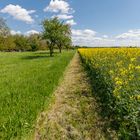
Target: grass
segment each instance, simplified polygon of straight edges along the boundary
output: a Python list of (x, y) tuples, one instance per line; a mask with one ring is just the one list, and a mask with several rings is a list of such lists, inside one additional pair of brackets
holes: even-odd
[(61, 55), (56, 53), (54, 57), (49, 57), (49, 54), (46, 52), (27, 52), (19, 53), (15, 52), (9, 53), (0, 53), (0, 110), (0, 139), (4, 140), (21, 139), (34, 130), (35, 126), (36, 119), (39, 113), (43, 111), (48, 105), (52, 94), (56, 86), (58, 85), (60, 77), (62, 77), (65, 69), (68, 64), (73, 56), (74, 51), (67, 52), (63, 52)]

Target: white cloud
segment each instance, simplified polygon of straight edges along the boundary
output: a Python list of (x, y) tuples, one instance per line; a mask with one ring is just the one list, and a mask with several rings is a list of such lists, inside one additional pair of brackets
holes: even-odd
[(35, 30), (30, 30), (26, 32), (25, 35), (29, 36), (35, 34), (39, 34), (39, 32)]
[(78, 24), (74, 21), (72, 13), (75, 11), (70, 7), (69, 3), (65, 0), (51, 0), (49, 4), (44, 10), (44, 12), (49, 12), (58, 13), (58, 15), (51, 16), (53, 17), (51, 18), (57, 17), (59, 19), (63, 20), (67, 20), (66, 23), (67, 24), (71, 25), (72, 26)]
[(92, 47), (96, 46), (101, 47), (106, 46), (110, 47), (108, 46), (140, 46), (140, 29), (134, 30), (130, 30), (127, 32), (120, 35), (118, 35), (113, 37), (109, 37), (106, 35), (101, 36), (103, 37), (98, 37), (97, 34), (97, 32), (93, 30), (87, 29), (83, 30), (72, 30), (72, 40), (74, 45), (87, 46)]
[(47, 11), (52, 12), (58, 13), (56, 12), (66, 13), (64, 14), (68, 13), (67, 14), (73, 11), (72, 7), (71, 9), (69, 3), (67, 1), (63, 0), (51, 0), (49, 4), (49, 6), (47, 6), (44, 10), (44, 12), (49, 12)]
[(129, 30), (129, 31), (116, 36), (115, 38), (117, 46), (140, 46), (140, 29), (137, 29), (133, 30)]
[(77, 30), (73, 29), (72, 32), (73, 37), (74, 36), (83, 37), (89, 36), (87, 37), (91, 36), (89, 37), (94, 37), (96, 35), (96, 31), (88, 29), (82, 30)]
[(11, 30), (10, 32), (12, 35), (21, 34), (21, 31), (19, 31)]
[(117, 36), (116, 35), (116, 39), (125, 40), (129, 39), (130, 40), (140, 40), (140, 29), (135, 29), (137, 30), (129, 30), (128, 32), (121, 34)]
[(67, 20), (66, 23), (67, 24), (72, 25), (70, 26), (75, 25), (77, 24), (72, 18), (71, 20)]
[(108, 38), (108, 36), (107, 35), (103, 35), (103, 38)]
[(57, 17), (59, 19), (65, 20), (73, 18), (73, 16), (71, 15), (61, 14), (59, 15), (54, 16), (52, 17)]
[(28, 13), (31, 14), (35, 13), (37, 11), (35, 10), (29, 10)]
[(29, 10), (29, 11), (25, 9), (18, 5), (14, 5), (10, 4), (8, 5), (1, 10), (0, 11), (2, 13), (7, 13), (15, 18), (15, 19), (26, 22), (27, 23), (33, 23), (34, 21), (31, 16), (30, 14), (34, 13), (36, 11), (34, 10)]
[(96, 32), (92, 30), (88, 29), (87, 29), (83, 31), (84, 34), (92, 36), (95, 36)]
[(72, 33), (72, 37), (73, 43), (74, 45), (87, 46), (93, 47), (96, 46), (110, 46), (115, 45), (115, 40), (113, 39), (103, 38), (96, 36), (97, 32), (93, 30), (89, 29), (79, 30), (74, 30), (73, 28)]

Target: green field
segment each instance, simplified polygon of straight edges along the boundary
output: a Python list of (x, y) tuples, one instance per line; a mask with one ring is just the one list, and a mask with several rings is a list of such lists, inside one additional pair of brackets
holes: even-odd
[(44, 110), (44, 106), (46, 108), (51, 98), (52, 93), (58, 84), (59, 83), (59, 79), (63, 76), (63, 72), (73, 56), (75, 52), (71, 51), (67, 52), (66, 51), (61, 54), (55, 53), (53, 58), (49, 56), (48, 52), (25, 52), (19, 53), (15, 52), (9, 53), (1, 52), (0, 55), (0, 139), (4, 139), (8, 140), (15, 139), (20, 139), (24, 138), (30, 133), (34, 130), (36, 119), (39, 113)]

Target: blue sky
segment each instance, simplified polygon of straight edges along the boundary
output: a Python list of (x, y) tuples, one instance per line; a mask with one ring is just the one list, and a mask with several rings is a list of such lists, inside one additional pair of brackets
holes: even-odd
[(27, 34), (36, 33), (41, 31), (41, 27), (40, 25), (41, 21), (45, 18), (50, 18), (56, 16), (62, 20), (71, 25), (72, 31), (72, 35), (73, 43), (80, 45), (96, 46), (129, 45), (140, 45), (140, 0), (1, 0), (0, 5), (0, 16), (6, 19), (7, 23), (11, 30), (11, 33), (14, 34), (18, 33)]

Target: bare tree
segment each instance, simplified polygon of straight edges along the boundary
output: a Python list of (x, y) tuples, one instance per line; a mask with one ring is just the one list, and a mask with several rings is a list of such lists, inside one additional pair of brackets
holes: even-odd
[(10, 35), (10, 31), (7, 25), (5, 20), (4, 19), (0, 17), (0, 35), (5, 37), (6, 36)]

